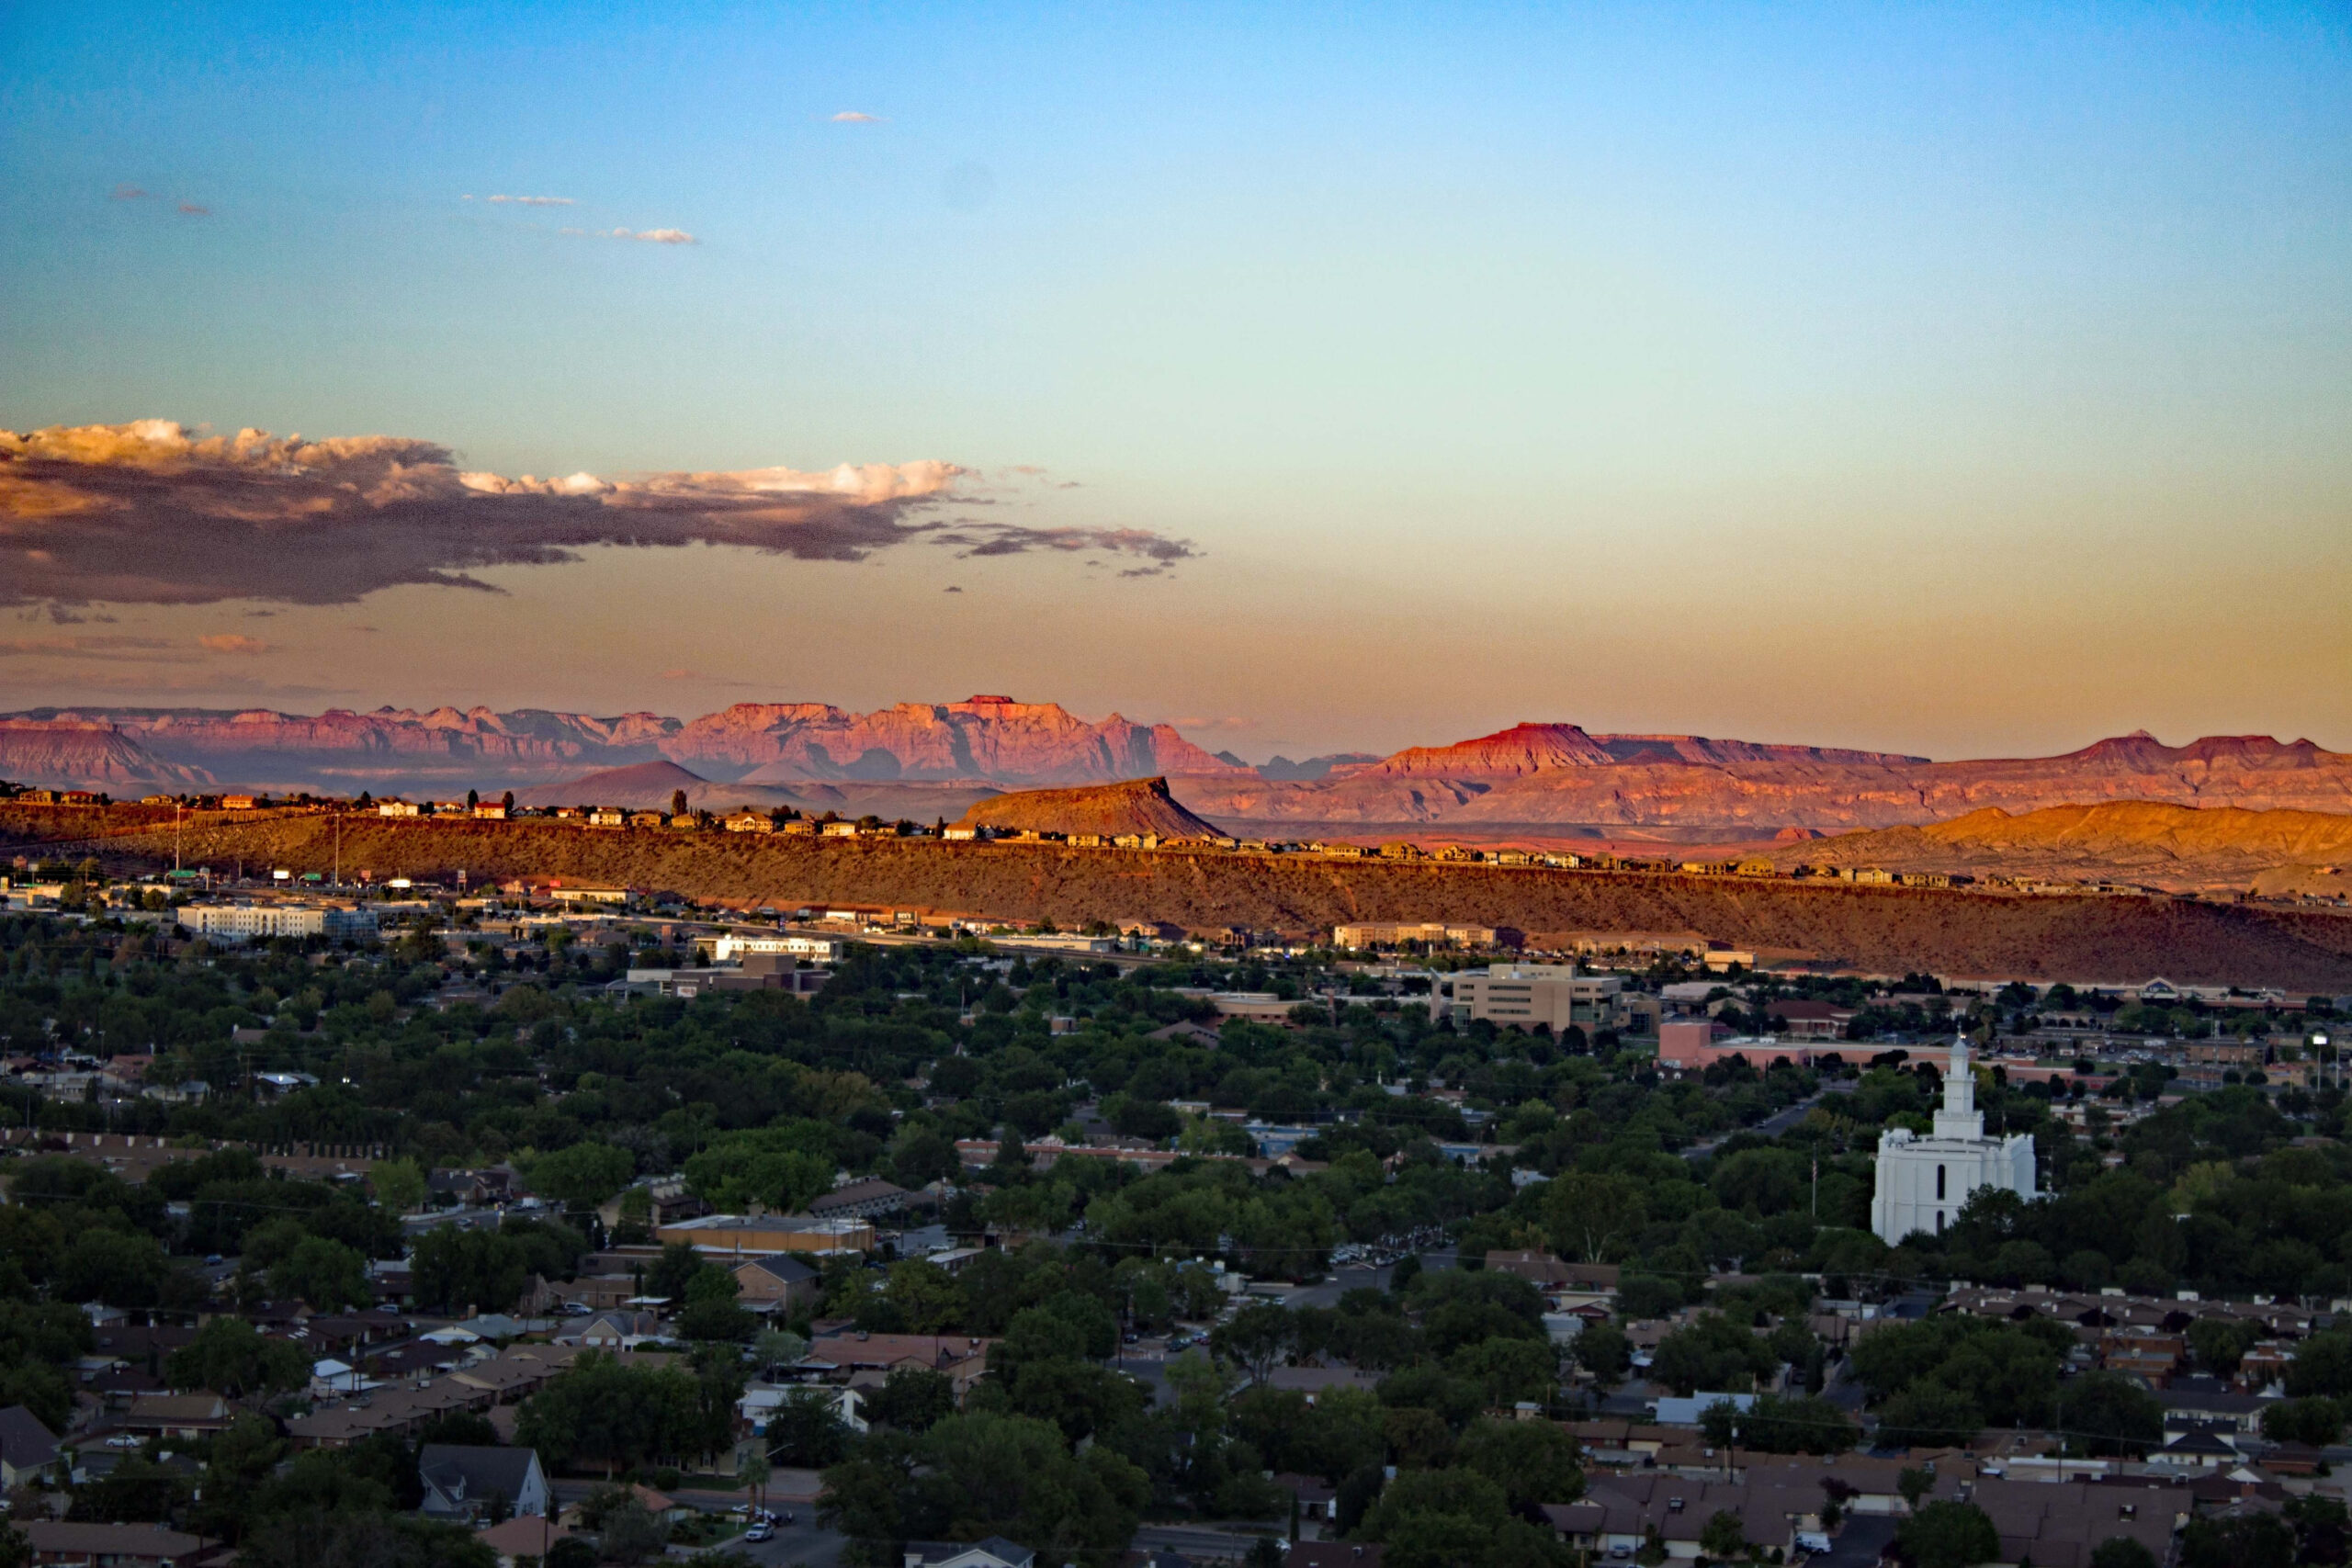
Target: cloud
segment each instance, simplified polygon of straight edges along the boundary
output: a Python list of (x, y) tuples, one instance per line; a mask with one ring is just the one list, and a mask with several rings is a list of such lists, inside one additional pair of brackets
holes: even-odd
[(210, 210), (208, 207), (192, 203), (185, 202), (178, 204), (177, 211), (183, 215), (200, 216), (209, 215)]
[(883, 123), (882, 117), (860, 111), (845, 110), (831, 116), (832, 123), (862, 124)]
[(1191, 544), (1138, 529), (1040, 528), (965, 520), (950, 527), (929, 513), (974, 498), (956, 493), (968, 470), (945, 461), (851, 465), (814, 473), (778, 467), (732, 471), (515, 478), (460, 470), (440, 445), (383, 434), (308, 440), (248, 429), (232, 436), (200, 436), (168, 420), (0, 434), (0, 607), (251, 601), (320, 604), (348, 603), (393, 585), (490, 588), (473, 573), (495, 567), (569, 563), (588, 547), (733, 546), (805, 560), (859, 561), (895, 546), (928, 537), (989, 557), (1096, 549), (1134, 558), (1147, 576), (1195, 554)]
[(150, 197), (151, 193), (130, 183), (118, 184), (110, 194), (112, 199), (122, 200), (132, 200)]
[(198, 637), (199, 646), (212, 652), (243, 655), (257, 655), (268, 650), (271, 645), (263, 639), (237, 634), (209, 634)]
[(1140, 559), (1142, 563), (1119, 573), (1125, 578), (1160, 575), (1180, 560), (1195, 558), (1198, 552), (1189, 540), (1175, 539), (1143, 529), (1078, 526), (1036, 527), (1001, 524), (975, 525), (966, 522), (934, 535), (937, 543), (957, 547), (963, 557), (996, 557), (1018, 555), (1042, 550), (1069, 553), (1100, 549)]
[(944, 592), (960, 594), (964, 592), (963, 588), (957, 585), (949, 585), (944, 589)]
[(634, 231), (625, 228), (617, 228), (608, 231), (566, 227), (560, 231), (565, 235), (628, 240), (671, 245), (691, 245), (698, 243), (696, 237), (685, 231), (673, 229), (663, 229)]
[[(493, 194), (486, 199), (492, 204), (510, 204), (532, 207), (568, 207), (576, 205), (574, 198), (553, 197)], [(473, 199), (469, 195), (462, 199)]]
[(1179, 716), (1163, 721), (1183, 731), (1249, 731), (1258, 728), (1260, 722), (1256, 718), (1242, 716)]
[(190, 657), (164, 639), (117, 636), (51, 637), (0, 638), (0, 658), (31, 658), (49, 657), (85, 660), (151, 662), (161, 661), (185, 662)]

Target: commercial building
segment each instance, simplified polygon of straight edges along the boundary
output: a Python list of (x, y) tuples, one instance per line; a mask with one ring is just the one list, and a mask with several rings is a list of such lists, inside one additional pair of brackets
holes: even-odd
[(627, 888), (558, 886), (549, 887), (548, 895), (550, 899), (560, 904), (626, 907), (632, 902), (632, 896)]
[[(1574, 1024), (1587, 1031), (1621, 1026), (1624, 981), (1619, 976), (1581, 976), (1573, 965), (1495, 964), (1483, 974), (1465, 972), (1450, 976), (1451, 1017), (1457, 1025), (1477, 1020), (1532, 1031), (1539, 1025), (1559, 1034)], [(1450, 982), (1441, 976), (1436, 995), (1442, 996)]]
[(825, 964), (838, 963), (845, 953), (846, 943), (838, 938), (800, 934), (750, 934), (729, 933), (718, 937), (712, 946), (712, 961), (719, 964), (741, 961), (747, 954), (777, 954)]
[(179, 924), (195, 933), (218, 942), (240, 943), (258, 939), (322, 937), (332, 940), (372, 940), (378, 933), (377, 913), (347, 905), (280, 903), (191, 905), (178, 911)]
[(1338, 925), (1334, 931), (1334, 946), (1345, 949), (1366, 950), (1381, 947), (1397, 947), (1408, 942), (1419, 942), (1425, 948), (1458, 947), (1482, 948), (1495, 945), (1497, 929), (1475, 925), (1437, 922), (1364, 922)]
[(1871, 1227), (1885, 1242), (1897, 1245), (1915, 1231), (1940, 1235), (1977, 1189), (1991, 1187), (2010, 1190), (2030, 1202), (2036, 1194), (2035, 1143), (2029, 1134), (1996, 1139), (1984, 1136), (1965, 1039), (1958, 1040), (1951, 1046), (1941, 1108), (1935, 1114), (1932, 1132), (1923, 1138), (1905, 1128), (1888, 1129), (1880, 1134)]
[(752, 1216), (715, 1214), (660, 1226), (653, 1233), (659, 1245), (684, 1242), (705, 1254), (730, 1258), (787, 1253), (821, 1255), (874, 1250), (876, 1235), (871, 1224), (857, 1219), (829, 1220), (805, 1215), (767, 1215)]

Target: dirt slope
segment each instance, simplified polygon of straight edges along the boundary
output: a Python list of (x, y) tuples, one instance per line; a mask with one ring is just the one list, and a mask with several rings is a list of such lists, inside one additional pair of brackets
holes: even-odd
[[(820, 840), (717, 833), (598, 832), (551, 824), (436, 823), (349, 818), (342, 832), (343, 866), (387, 876), (450, 877), (462, 866), (475, 883), (526, 874), (672, 889), (742, 905), (872, 902), (1080, 924), (1097, 919), (1154, 918), (1207, 931), (1233, 924), (1309, 932), (1345, 919), (1462, 919), (1534, 931), (1697, 931), (1740, 945), (1794, 951), (1877, 973), (1931, 972), (2125, 983), (2162, 975), (2177, 982), (2282, 986), (2299, 994), (2352, 991), (2352, 919), (2323, 913), (2145, 897), (2036, 897), (1644, 874), (1532, 871), (1479, 866), (1069, 849), (1066, 846)], [(334, 827), (323, 816), (290, 816), (258, 821), (210, 817), (187, 829), (187, 863), (329, 869)], [(172, 830), (113, 818), (129, 832), (96, 841), (111, 859), (169, 860)], [(0, 807), (0, 838), (58, 831), (57, 814)], [(76, 823), (107, 819), (94, 812), (73, 814)]]
[(1155, 833), (1165, 839), (1203, 839), (1219, 835), (1219, 829), (1184, 809), (1170, 797), (1166, 778), (1154, 776), (1095, 787), (1014, 792), (977, 803), (963, 815), (959, 825), (1111, 836)]
[(1993, 807), (1939, 823), (1849, 834), (1774, 850), (1768, 857), (1783, 865), (1812, 863), (2077, 880), (2113, 879), (2180, 890), (2258, 889), (2263, 892), (2352, 893), (2352, 816), (2290, 810), (2253, 811), (2232, 807), (2196, 808), (2159, 802), (2133, 801), (2064, 806), (2015, 815)]

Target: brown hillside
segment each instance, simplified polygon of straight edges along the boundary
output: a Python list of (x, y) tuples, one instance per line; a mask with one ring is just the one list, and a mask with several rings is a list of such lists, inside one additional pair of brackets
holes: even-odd
[(976, 803), (963, 814), (959, 826), (1112, 836), (1153, 833), (1164, 839), (1205, 839), (1221, 835), (1221, 830), (1172, 800), (1165, 777), (1152, 777), (1099, 786), (1013, 792)]
[(2114, 879), (2185, 891), (2257, 888), (2264, 892), (2352, 892), (2352, 816), (2294, 810), (2250, 810), (2233, 807), (2198, 808), (2150, 800), (2055, 807), (2015, 815), (1993, 807), (1929, 825), (1853, 833), (1774, 850), (1769, 858), (1786, 865), (1811, 863), (2076, 880)]
[[(350, 817), (341, 831), (344, 867), (419, 878), (546, 876), (680, 891), (743, 906), (868, 901), (1076, 924), (1148, 917), (1206, 931), (1235, 924), (1306, 932), (1346, 919), (1459, 919), (1537, 931), (1694, 931), (1743, 946), (1795, 951), (1874, 973), (1923, 971), (2122, 983), (2165, 975), (2177, 982), (2282, 986), (2298, 994), (2352, 990), (2352, 919), (2324, 913), (2145, 897), (2042, 897), (1657, 874), (1536, 871), (1415, 862), (1340, 862), (1214, 853), (1127, 852), (1021, 844), (956, 845), (890, 840), (824, 840), (718, 833), (596, 832), (551, 823), (447, 823)], [(187, 863), (329, 870), (334, 851), (332, 819), (310, 814), (254, 821), (210, 815), (186, 829)], [(169, 863), (172, 829), (109, 817), (125, 830), (94, 841), (111, 860)], [(38, 809), (0, 807), (0, 838), (80, 853)]]

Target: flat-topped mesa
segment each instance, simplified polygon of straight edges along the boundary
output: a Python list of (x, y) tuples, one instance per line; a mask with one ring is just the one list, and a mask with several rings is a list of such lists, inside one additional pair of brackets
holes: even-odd
[(1165, 777), (1150, 777), (1097, 786), (1013, 792), (978, 802), (966, 811), (956, 827), (1114, 836), (1153, 834), (1163, 840), (1218, 837), (1220, 829), (1187, 810), (1171, 797)]

